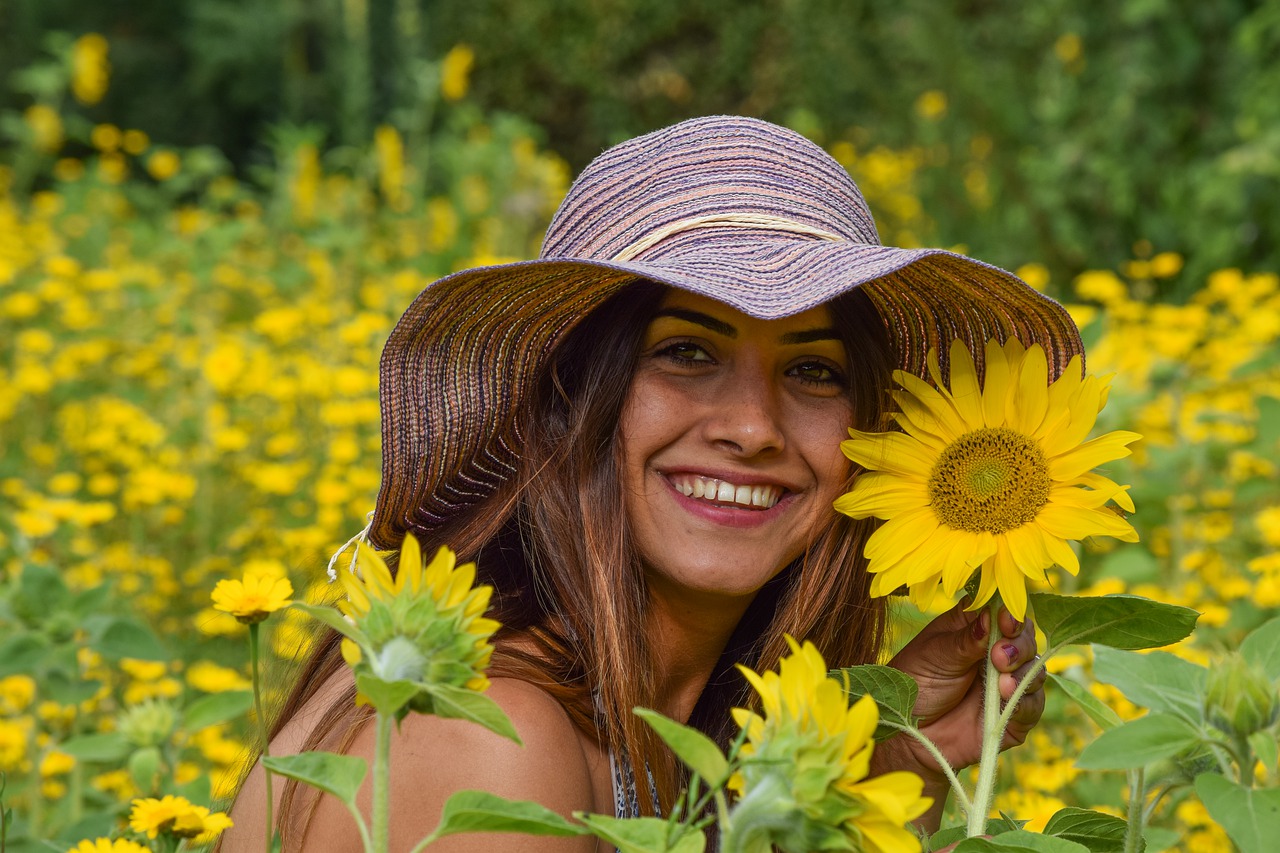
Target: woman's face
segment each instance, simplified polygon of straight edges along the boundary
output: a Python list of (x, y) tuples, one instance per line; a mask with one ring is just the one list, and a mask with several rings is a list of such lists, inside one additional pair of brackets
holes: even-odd
[(669, 290), (643, 337), (640, 355), (621, 419), (624, 503), (637, 547), (652, 583), (675, 591), (737, 597), (750, 596), (804, 551), (819, 525), (833, 513), (832, 504), (843, 488), (849, 466), (838, 447), (853, 419), (847, 391), (851, 365), (825, 306), (780, 320), (759, 320), (711, 299)]

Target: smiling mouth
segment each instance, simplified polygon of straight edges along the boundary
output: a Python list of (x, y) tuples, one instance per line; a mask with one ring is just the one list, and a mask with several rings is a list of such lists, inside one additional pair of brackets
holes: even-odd
[(736, 484), (716, 479), (684, 474), (677, 474), (668, 476), (669, 481), (676, 490), (687, 497), (708, 502), (715, 505), (760, 510), (768, 509), (776, 505), (783, 495), (784, 489), (780, 486), (769, 484)]

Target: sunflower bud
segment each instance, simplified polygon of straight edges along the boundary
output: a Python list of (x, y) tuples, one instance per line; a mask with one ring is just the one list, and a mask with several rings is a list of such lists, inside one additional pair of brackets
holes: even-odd
[(1239, 652), (1230, 655), (1209, 671), (1206, 693), (1206, 716), (1213, 725), (1226, 732), (1246, 737), (1275, 723), (1280, 712), (1280, 698), (1275, 685), (1261, 669), (1251, 664)]
[(117, 718), (117, 728), (132, 745), (142, 748), (163, 745), (173, 733), (177, 724), (177, 714), (174, 708), (166, 702), (152, 699), (127, 708)]

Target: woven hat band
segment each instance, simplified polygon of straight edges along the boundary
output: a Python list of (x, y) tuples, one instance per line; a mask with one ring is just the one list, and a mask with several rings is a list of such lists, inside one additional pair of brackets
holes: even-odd
[(846, 239), (840, 235), (784, 217), (761, 213), (716, 213), (673, 221), (653, 231), (619, 251), (610, 260), (623, 262), (634, 260), (649, 249), (672, 236), (705, 227), (723, 227), (765, 230), (807, 236), (826, 241), (840, 242)]

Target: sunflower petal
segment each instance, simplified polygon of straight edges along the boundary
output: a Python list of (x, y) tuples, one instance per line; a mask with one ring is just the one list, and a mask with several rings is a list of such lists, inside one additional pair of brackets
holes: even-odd
[(950, 378), (949, 389), (953, 404), (970, 430), (981, 428), (984, 424), (982, 393), (978, 381), (977, 373), (972, 354), (965, 343), (957, 337), (952, 343), (950, 350)]
[(1018, 377), (1017, 394), (1009, 400), (1008, 421), (1014, 428), (1028, 435), (1035, 435), (1045, 418), (1048, 400), (1048, 377), (1047, 362), (1044, 350), (1037, 344), (1028, 348), (1022, 361)]
[(833, 505), (836, 510), (854, 518), (876, 517), (887, 520), (900, 512), (927, 506), (929, 502), (928, 492), (923, 483), (898, 478), (882, 472), (868, 472), (859, 475), (855, 480), (851, 491), (837, 498)]
[(984, 424), (989, 427), (997, 427), (1005, 424), (1006, 402), (1009, 394), (1010, 382), (1010, 367), (1003, 347), (993, 338), (987, 344), (985, 350), (985, 369), (983, 391), (983, 404)]
[(1141, 439), (1141, 435), (1132, 431), (1117, 430), (1103, 435), (1082, 444), (1073, 450), (1049, 460), (1049, 473), (1052, 480), (1059, 481), (1072, 481), (1101, 464), (1129, 456), (1132, 451), (1126, 446)]
[(907, 435), (899, 433), (886, 433), (875, 435), (860, 432), (850, 429), (851, 439), (841, 442), (840, 447), (847, 458), (869, 470), (882, 470), (905, 476), (913, 476), (923, 479), (927, 477), (937, 457), (917, 440)]

